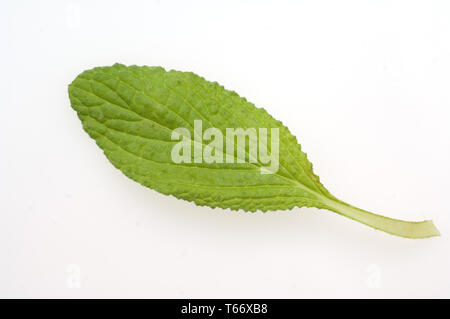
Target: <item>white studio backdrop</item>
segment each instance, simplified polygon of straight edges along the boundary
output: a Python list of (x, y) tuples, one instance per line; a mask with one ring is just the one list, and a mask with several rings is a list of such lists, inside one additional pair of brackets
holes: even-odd
[[(34, 297), (263, 298), (400, 297), (450, 297), (450, 213), (448, 203), (450, 184), (450, 2), (444, 1), (52, 1), (3, 1), (0, 5), (2, 119), (0, 145), (0, 297)], [(325, 186), (337, 197), (359, 207), (391, 217), (413, 220), (433, 219), (443, 236), (425, 240), (409, 240), (388, 235), (327, 211), (308, 208), (254, 214), (201, 207), (160, 194), (135, 183), (114, 168), (85, 132), (70, 105), (66, 86), (84, 69), (116, 63), (162, 66), (168, 69), (194, 72), (235, 91), (282, 121), (296, 135)]]

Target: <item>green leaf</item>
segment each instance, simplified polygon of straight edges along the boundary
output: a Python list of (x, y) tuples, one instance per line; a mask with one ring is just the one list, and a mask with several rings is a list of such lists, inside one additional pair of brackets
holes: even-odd
[[(328, 192), (314, 173), (311, 165), (296, 139), (282, 123), (234, 92), (225, 89), (215, 82), (210, 82), (190, 72), (166, 71), (162, 67), (128, 66), (117, 64), (110, 67), (98, 67), (81, 73), (69, 86), (69, 95), (72, 107), (77, 112), (85, 130), (96, 142), (113, 165), (130, 178), (161, 193), (194, 202), (198, 205), (249, 211), (283, 210), (306, 206), (327, 209), (385, 232), (403, 237), (418, 238), (438, 236), (439, 232), (430, 220), (418, 222), (410, 222), (389, 218), (362, 210), (340, 201)], [(219, 159), (231, 154), (243, 154), (243, 163), (209, 162), (195, 160), (195, 149), (206, 152), (209, 141), (195, 139), (194, 121), (202, 121), (202, 129), (217, 128), (224, 134), (218, 142), (222, 145), (235, 139), (226, 135), (226, 128), (257, 129), (257, 139), (274, 155), (275, 147), (269, 142), (275, 134), (270, 129), (279, 128), (279, 165), (275, 173), (263, 174), (268, 164), (255, 156), (248, 144), (241, 148), (236, 142), (234, 149), (216, 148), (214, 153)], [(186, 128), (185, 133), (175, 134), (192, 145), (192, 154), (184, 153), (190, 160), (178, 163), (174, 162), (172, 152), (181, 141), (173, 139), (173, 132), (178, 128)], [(269, 134), (265, 142), (259, 128), (265, 128)]]

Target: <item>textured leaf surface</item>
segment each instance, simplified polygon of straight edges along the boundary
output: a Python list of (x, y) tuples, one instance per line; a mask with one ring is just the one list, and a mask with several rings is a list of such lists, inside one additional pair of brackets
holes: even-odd
[[(412, 223), (388, 218), (360, 210), (337, 200), (327, 191), (313, 172), (311, 164), (295, 138), (283, 124), (276, 120), (263, 109), (258, 108), (234, 92), (225, 89), (217, 83), (207, 81), (191, 72), (167, 71), (160, 67), (115, 65), (110, 67), (98, 67), (81, 73), (69, 86), (69, 94), (72, 107), (77, 112), (85, 130), (98, 144), (112, 164), (133, 180), (162, 193), (207, 206), (253, 211), (282, 210), (305, 206), (325, 208), (387, 232), (407, 237), (429, 237), (437, 234), (431, 221)], [(279, 170), (274, 174), (260, 174), (260, 167), (266, 165), (259, 162), (238, 164), (214, 163), (174, 163), (171, 158), (171, 151), (176, 141), (171, 140), (172, 130), (185, 126), (194, 137), (193, 120), (203, 120), (203, 130), (213, 126), (224, 132), (224, 145), (226, 139), (225, 128), (279, 128)], [(246, 159), (250, 156), (246, 147)]]

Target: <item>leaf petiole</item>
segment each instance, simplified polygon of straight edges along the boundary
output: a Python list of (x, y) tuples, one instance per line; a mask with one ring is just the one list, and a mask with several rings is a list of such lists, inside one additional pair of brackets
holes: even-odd
[(346, 217), (357, 221), (371, 227), (385, 232), (390, 234), (408, 238), (427, 238), (436, 236), (440, 236), (440, 233), (431, 220), (426, 220), (417, 222), (411, 221), (405, 221), (391, 218), (369, 212), (355, 207), (345, 203), (328, 199), (322, 199), (328, 207), (328, 209)]

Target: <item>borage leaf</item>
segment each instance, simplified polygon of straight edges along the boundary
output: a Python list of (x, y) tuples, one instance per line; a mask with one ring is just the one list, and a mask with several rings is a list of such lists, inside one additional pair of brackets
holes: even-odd
[[(328, 192), (313, 172), (311, 164), (295, 138), (281, 122), (274, 119), (264, 109), (258, 108), (234, 92), (227, 90), (215, 82), (210, 82), (190, 72), (166, 71), (160, 67), (115, 65), (110, 67), (98, 67), (81, 73), (69, 86), (69, 94), (72, 107), (78, 114), (87, 133), (94, 139), (113, 165), (133, 180), (162, 193), (207, 206), (249, 211), (283, 210), (306, 206), (327, 209), (387, 233), (410, 238), (423, 238), (440, 235), (432, 221), (410, 222), (390, 218), (368, 212), (349, 205), (337, 199)], [(247, 133), (247, 141), (244, 145), (236, 143), (227, 149), (226, 144), (235, 141), (235, 137), (227, 135), (227, 128), (239, 128)], [(252, 138), (257, 140), (258, 151), (251, 147)], [(238, 154), (238, 159), (231, 163), (226, 159)], [(266, 159), (259, 151), (266, 146)], [(272, 144), (274, 137), (280, 140), (278, 144)], [(207, 154), (215, 160), (207, 160)], [(268, 161), (274, 154), (278, 157)], [(177, 154), (183, 156), (174, 160)]]

